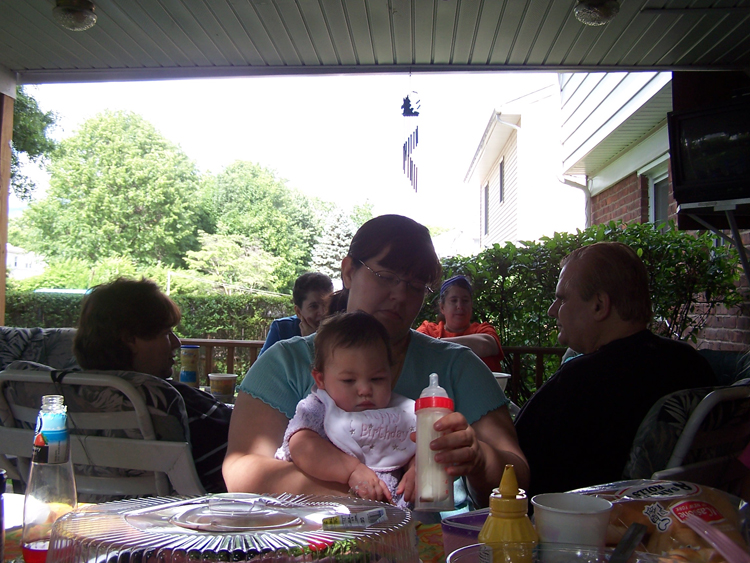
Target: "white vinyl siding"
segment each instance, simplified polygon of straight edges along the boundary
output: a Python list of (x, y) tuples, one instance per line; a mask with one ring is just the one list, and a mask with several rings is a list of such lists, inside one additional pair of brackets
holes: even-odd
[(563, 173), (568, 174), (584, 174), (592, 178), (619, 156), (664, 125), (667, 111), (671, 111), (671, 72), (618, 72), (614, 73), (581, 73), (560, 75), (562, 114), (561, 138), (563, 146)]
[[(490, 176), (485, 179), (485, 185), (489, 187), (488, 199), (489, 203), (487, 210), (489, 214), (489, 229), (484, 234), (481, 241), (482, 246), (489, 246), (495, 243), (502, 243), (509, 240), (517, 240), (517, 214), (518, 177), (517, 156), (517, 134), (513, 132), (497, 161), (490, 169)], [(504, 175), (503, 186), (503, 199), (501, 204), (500, 197), (500, 176), (501, 162)]]

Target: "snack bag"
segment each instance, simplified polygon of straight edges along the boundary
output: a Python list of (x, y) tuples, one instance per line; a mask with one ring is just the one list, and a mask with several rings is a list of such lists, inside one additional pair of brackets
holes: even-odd
[(694, 514), (722, 531), (746, 551), (748, 546), (741, 533), (741, 524), (737, 501), (728, 494), (713, 488), (682, 481), (637, 480), (619, 482), (576, 490), (577, 493), (592, 494), (610, 500), (613, 504), (607, 535), (607, 546), (615, 546), (632, 523), (636, 522), (646, 525), (648, 530), (637, 550), (697, 563), (719, 563), (724, 561), (723, 557), (706, 541), (684, 523), (687, 514)]

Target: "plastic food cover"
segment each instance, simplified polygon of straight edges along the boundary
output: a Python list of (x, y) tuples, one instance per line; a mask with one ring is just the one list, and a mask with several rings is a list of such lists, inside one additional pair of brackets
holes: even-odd
[[(235, 562), (270, 560), (290, 562), (343, 561), (352, 563), (380, 561), (398, 563), (418, 563), (417, 540), (414, 522), (409, 512), (390, 505), (356, 498), (324, 496), (263, 495), (229, 493), (193, 498), (155, 497), (112, 502), (80, 508), (59, 519), (54, 525), (47, 561), (66, 563), (156, 563)], [(369, 518), (369, 522), (352, 522)]]

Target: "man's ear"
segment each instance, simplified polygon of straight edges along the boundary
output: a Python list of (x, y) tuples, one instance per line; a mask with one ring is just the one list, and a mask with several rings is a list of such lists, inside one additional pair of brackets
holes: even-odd
[(322, 373), (317, 370), (313, 369), (312, 371), (312, 375), (316, 384), (318, 388), (324, 390), (324, 383)]
[(351, 278), (354, 271), (353, 260), (351, 256), (347, 256), (342, 260), (341, 269), (341, 273), (342, 281), (344, 288), (349, 289), (351, 285)]
[(611, 303), (609, 295), (603, 292), (597, 292), (592, 300), (593, 311), (595, 320), (603, 321), (609, 317), (611, 312)]
[(294, 306), (294, 310), (295, 314), (298, 318), (302, 319), (301, 309), (295, 304)]
[(131, 350), (134, 354), (136, 350), (136, 339), (133, 335), (126, 333), (121, 333), (121, 339), (124, 344)]

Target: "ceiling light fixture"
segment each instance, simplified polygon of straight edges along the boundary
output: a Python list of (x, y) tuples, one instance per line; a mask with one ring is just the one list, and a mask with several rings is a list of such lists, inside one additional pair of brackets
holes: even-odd
[(600, 26), (610, 22), (617, 14), (620, 6), (618, 0), (578, 0), (574, 10), (575, 17), (583, 24), (591, 26)]
[(97, 20), (94, 3), (88, 0), (56, 0), (56, 5), (53, 11), (53, 16), (57, 24), (66, 29), (72, 31), (82, 31), (93, 27)]

